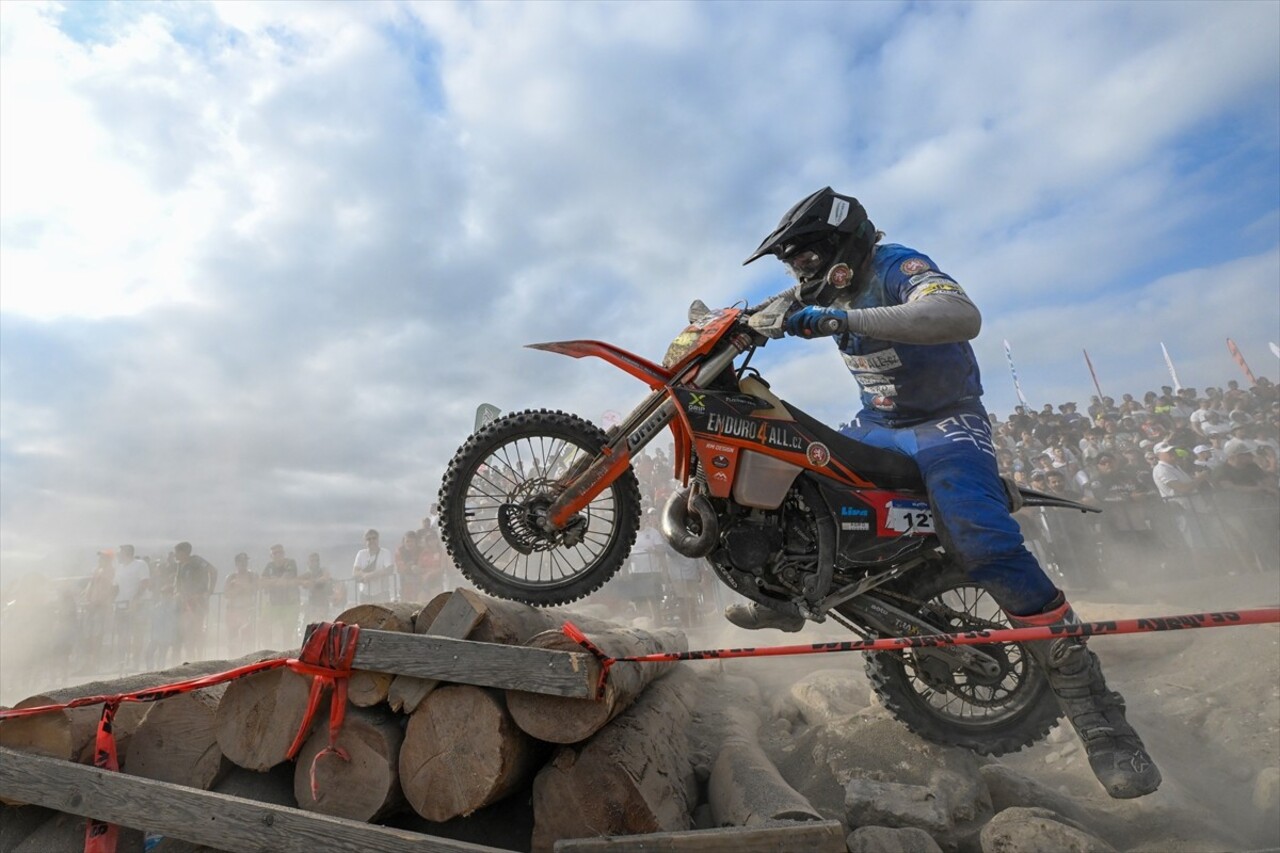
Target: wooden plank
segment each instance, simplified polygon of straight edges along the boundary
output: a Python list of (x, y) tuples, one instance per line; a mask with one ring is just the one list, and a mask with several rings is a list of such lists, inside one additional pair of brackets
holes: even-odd
[[(461, 639), (466, 639), (483, 618), (485, 614), (474, 606), (466, 595), (455, 592), (449, 598), (423, 634)], [(393, 710), (407, 714), (413, 713), (425, 697), (440, 684), (436, 679), (420, 679), (405, 675), (397, 675), (388, 694), (388, 702)]]
[(467, 684), (578, 698), (594, 698), (599, 669), (591, 654), (487, 643), (436, 636), (361, 629), (352, 668)]
[(761, 827), (735, 827), (639, 835), (560, 840), (554, 844), (554, 853), (795, 853), (800, 850), (809, 853), (843, 853), (847, 850), (843, 826), (837, 821), (807, 821)]
[(371, 849), (385, 853), (501, 853), (495, 848), (433, 837), (185, 787), (0, 748), (0, 794), (66, 813), (95, 818), (237, 853), (365, 853)]

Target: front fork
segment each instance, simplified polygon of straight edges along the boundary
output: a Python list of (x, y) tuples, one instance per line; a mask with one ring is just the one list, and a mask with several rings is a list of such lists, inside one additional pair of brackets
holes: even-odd
[(631, 460), (676, 418), (678, 405), (672, 389), (676, 385), (698, 388), (706, 386), (722, 373), (750, 343), (734, 338), (705, 361), (681, 373), (664, 386), (658, 387), (631, 413), (588, 467), (571, 480), (548, 509), (546, 517), (549, 528), (548, 533), (563, 529), (576, 515), (630, 466)]

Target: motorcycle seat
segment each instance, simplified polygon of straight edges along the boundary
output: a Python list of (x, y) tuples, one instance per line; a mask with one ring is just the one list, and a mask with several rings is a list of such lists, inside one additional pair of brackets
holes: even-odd
[(860, 476), (876, 484), (879, 488), (907, 491), (925, 491), (925, 484), (915, 460), (904, 454), (876, 447), (849, 437), (815, 419), (788, 403), (787, 407), (797, 423), (827, 446), (833, 457), (849, 467)]

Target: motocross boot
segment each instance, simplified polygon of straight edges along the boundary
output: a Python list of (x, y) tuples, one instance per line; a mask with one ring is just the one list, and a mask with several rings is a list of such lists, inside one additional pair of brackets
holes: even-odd
[[(1027, 642), (1024, 647), (1043, 669), (1065, 715), (1083, 743), (1092, 771), (1111, 797), (1119, 799), (1137, 798), (1152, 793), (1159, 787), (1162, 777), (1138, 735), (1126, 719), (1124, 700), (1118, 692), (1108, 690), (1098, 659), (1081, 636), (1065, 636), (1051, 640)], [(1039, 627), (1057, 624), (1081, 624), (1060, 591), (1043, 613), (1024, 616), (1008, 615), (1015, 627)]]
[(750, 630), (772, 628), (787, 632), (799, 632), (803, 627), (806, 619), (798, 613), (787, 613), (767, 607), (756, 602), (729, 605), (725, 611), (725, 618), (736, 626)]

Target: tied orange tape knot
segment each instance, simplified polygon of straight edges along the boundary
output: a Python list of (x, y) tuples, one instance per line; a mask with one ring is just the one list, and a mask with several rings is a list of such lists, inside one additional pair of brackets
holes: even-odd
[[(305, 740), (325, 688), (331, 686), (335, 689), (330, 711), (329, 745), (316, 756), (309, 771), (313, 797), (318, 797), (315, 772), (317, 759), (326, 754), (334, 754), (346, 761), (351, 757), (336, 744), (344, 718), (348, 684), (359, 632), (358, 626), (341, 623), (320, 623), (310, 634), (296, 659), (279, 658), (260, 661), (231, 670), (128, 693), (80, 697), (64, 703), (0, 711), (0, 720), (18, 718), (99, 704), (103, 707), (96, 735), (93, 762), (95, 767), (110, 771), (119, 771), (118, 755), (113, 731), (115, 714), (122, 702), (154, 702), (184, 693), (242, 678), (259, 672), (285, 667), (313, 678), (307, 711), (286, 757), (294, 759)], [(86, 824), (84, 853), (117, 853), (118, 826), (89, 817)]]
[(601, 666), (596, 692), (596, 700), (604, 697), (608, 674), (610, 669), (618, 660), (609, 656), (597, 646), (572, 622), (566, 621), (562, 627), (562, 632), (597, 658)]
[(297, 659), (288, 661), (288, 666), (296, 672), (313, 675), (307, 708), (298, 732), (287, 753), (287, 759), (295, 759), (309, 733), (313, 719), (326, 688), (333, 687), (333, 696), (330, 703), (329, 744), (314, 756), (309, 769), (310, 786), (313, 799), (319, 799), (319, 788), (316, 773), (319, 759), (326, 755), (335, 755), (344, 761), (350, 762), (349, 754), (337, 744), (345, 714), (348, 687), (359, 631), (359, 626), (337, 623), (319, 623), (308, 637)]

